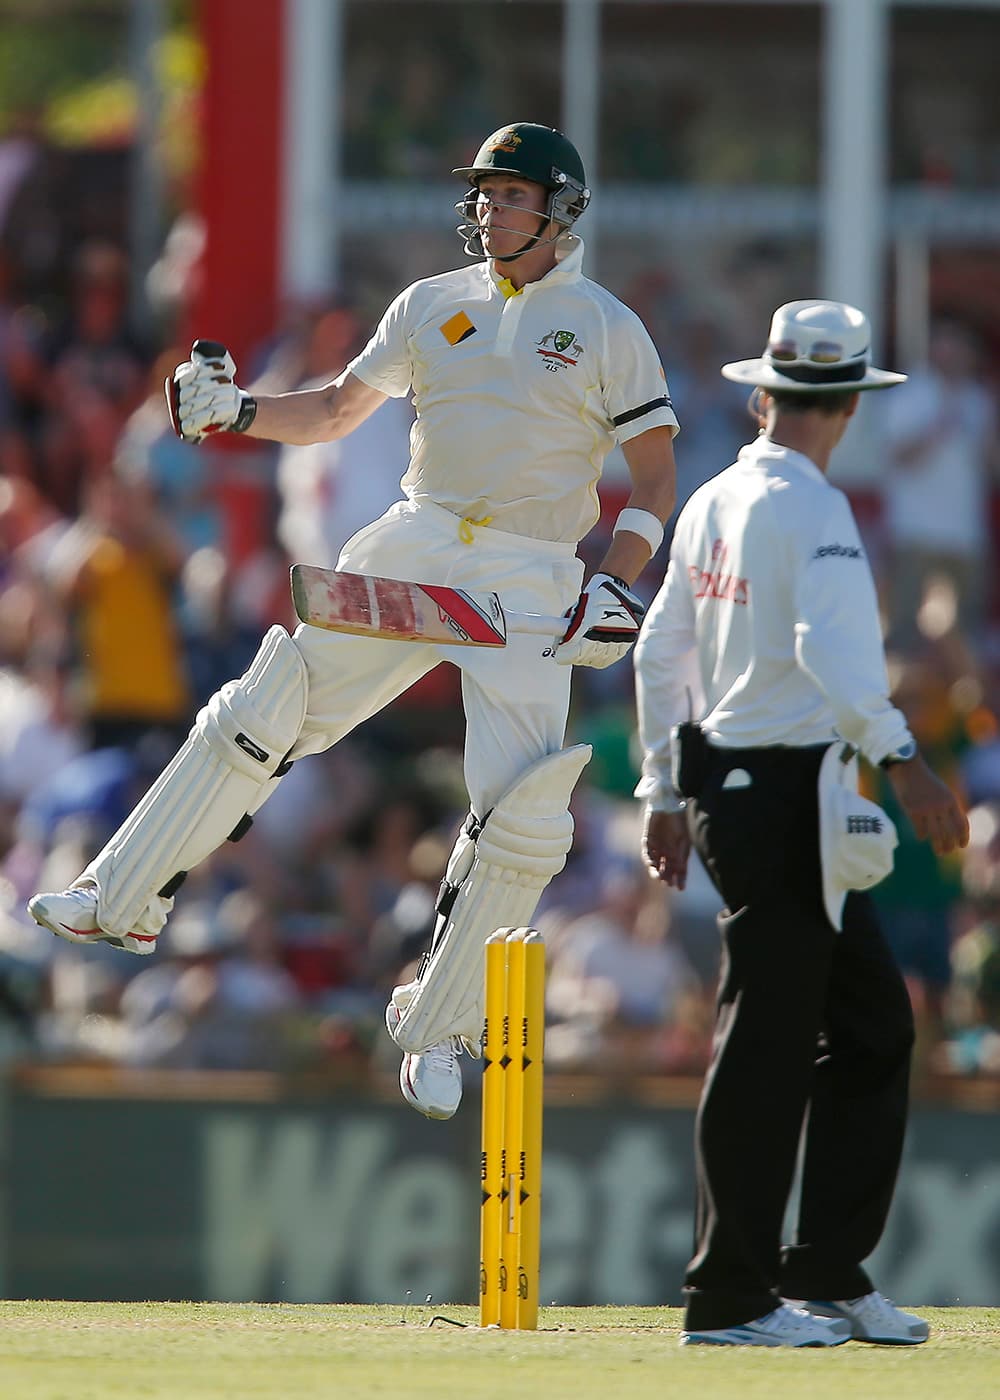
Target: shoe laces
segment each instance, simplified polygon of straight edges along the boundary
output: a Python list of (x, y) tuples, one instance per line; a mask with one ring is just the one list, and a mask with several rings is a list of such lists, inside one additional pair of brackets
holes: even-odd
[(421, 1057), (432, 1070), (448, 1073), (452, 1070), (462, 1047), (458, 1037), (449, 1037), (444, 1040), (431, 1045), (421, 1052)]
[(898, 1310), (892, 1301), (878, 1291), (874, 1291), (854, 1299), (846, 1300), (845, 1305), (851, 1312), (859, 1316), (864, 1320), (872, 1322), (896, 1317)]
[(791, 1329), (798, 1331), (812, 1327), (815, 1319), (805, 1310), (792, 1307), (788, 1305), (781, 1305), (763, 1318), (756, 1325), (762, 1332), (787, 1332)]

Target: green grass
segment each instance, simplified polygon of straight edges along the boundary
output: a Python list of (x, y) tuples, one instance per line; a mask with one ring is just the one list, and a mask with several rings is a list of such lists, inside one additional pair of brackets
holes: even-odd
[[(543, 1308), (538, 1333), (480, 1331), (472, 1308), (447, 1307), (0, 1302), (0, 1392), (5, 1400), (120, 1400), (311, 1400), (315, 1397), (385, 1397), (395, 1400), (624, 1400), (634, 1396), (681, 1400), (934, 1400), (993, 1400), (1000, 1394), (1000, 1309), (921, 1309), (933, 1328), (930, 1342), (917, 1348), (882, 1348), (853, 1343), (829, 1350), (679, 1348), (680, 1310), (639, 1308)], [(437, 1314), (470, 1324), (464, 1329), (431, 1319)]]

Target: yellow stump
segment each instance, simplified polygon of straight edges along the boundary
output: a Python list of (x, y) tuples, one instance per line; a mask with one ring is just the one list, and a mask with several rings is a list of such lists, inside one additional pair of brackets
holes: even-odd
[(486, 943), (486, 994), (483, 1051), (482, 1107), (480, 1326), (498, 1325), (500, 1318), (500, 1264), (504, 1181), (503, 1150), (504, 1066), (504, 1036), (503, 1029), (506, 995), (506, 955), (505, 938), (509, 930), (503, 929), (490, 936)]
[(505, 1047), (504, 1148), (505, 1191), (501, 1248), (500, 1289), (500, 1327), (514, 1329), (518, 1324), (518, 1285), (520, 1254), (521, 1183), (523, 1167), (523, 1046), (525, 1009), (525, 930), (517, 929), (508, 934), (506, 942), (507, 968), (506, 1043)]
[(531, 1330), (537, 1327), (540, 1230), (545, 958), (544, 941), (532, 929), (501, 929), (486, 941), (486, 1009), (484, 1043), (481, 1179), (482, 1189), (480, 1292), (480, 1325)]
[(532, 930), (525, 941), (525, 990), (522, 1082), (522, 1161), (520, 1207), (520, 1253), (518, 1279), (518, 1329), (533, 1330), (537, 1328), (540, 1249), (543, 1100), (543, 1074), (545, 989), (545, 949), (543, 939)]

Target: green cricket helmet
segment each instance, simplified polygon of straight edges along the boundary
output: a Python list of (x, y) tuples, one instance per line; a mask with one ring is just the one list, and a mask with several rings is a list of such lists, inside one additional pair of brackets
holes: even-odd
[[(583, 162), (575, 146), (559, 130), (535, 123), (517, 122), (498, 129), (483, 142), (472, 166), (455, 168), (452, 173), (466, 177), (472, 187), (455, 208), (464, 216), (459, 231), (466, 240), (466, 251), (482, 256), (483, 252), (475, 212), (480, 178), (490, 174), (508, 174), (542, 185), (549, 193), (542, 227), (551, 220), (567, 231), (585, 209), (590, 199)], [(529, 246), (537, 246), (540, 240), (536, 237)]]

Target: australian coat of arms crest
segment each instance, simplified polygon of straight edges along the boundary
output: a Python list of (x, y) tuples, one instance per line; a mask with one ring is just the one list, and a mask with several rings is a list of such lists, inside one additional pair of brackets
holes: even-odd
[(554, 373), (567, 365), (575, 365), (585, 348), (577, 341), (574, 331), (561, 329), (548, 331), (537, 343), (536, 353), (543, 357), (547, 369)]

